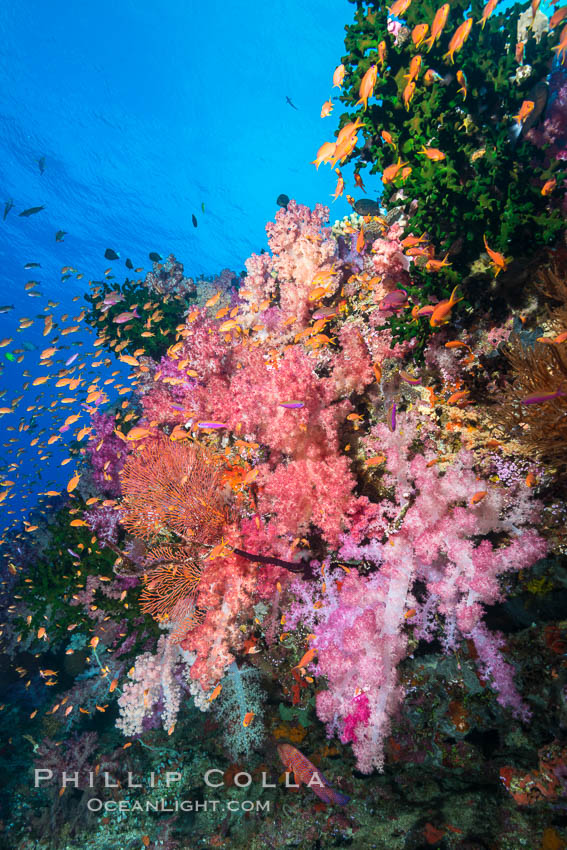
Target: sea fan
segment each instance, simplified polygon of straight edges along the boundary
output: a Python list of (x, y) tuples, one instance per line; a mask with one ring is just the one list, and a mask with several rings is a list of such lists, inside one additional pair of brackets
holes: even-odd
[(158, 620), (171, 619), (176, 625), (176, 632), (183, 636), (188, 629), (196, 625), (200, 618), (195, 608), (195, 599), (202, 573), (200, 564), (194, 559), (193, 554), (187, 547), (173, 548), (169, 546), (161, 546), (152, 549), (149, 555), (153, 563), (145, 576), (145, 586), (140, 597), (140, 604), (143, 611)]
[(192, 543), (201, 544), (219, 540), (227, 520), (227, 511), (222, 498), (222, 469), (214, 457), (198, 444), (173, 443), (165, 437), (161, 437), (145, 447), (143, 451), (130, 456), (121, 473), (121, 482), (124, 498), (121, 506), (124, 511), (121, 523), (132, 533), (145, 538), (165, 532), (173, 532)]

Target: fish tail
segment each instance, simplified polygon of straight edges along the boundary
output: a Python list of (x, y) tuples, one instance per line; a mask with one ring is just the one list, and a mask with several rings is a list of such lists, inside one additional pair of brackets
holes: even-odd
[(350, 797), (340, 792), (329, 786), (321, 787), (315, 786), (311, 786), (316, 795), (325, 803), (331, 805), (345, 805), (349, 802)]

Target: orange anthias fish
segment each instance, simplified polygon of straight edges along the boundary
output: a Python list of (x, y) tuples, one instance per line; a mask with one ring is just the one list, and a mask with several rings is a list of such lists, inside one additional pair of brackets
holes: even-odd
[(362, 189), (362, 191), (366, 192), (362, 179), (359, 173), (355, 171), (354, 176), (354, 181), (356, 186)]
[(299, 785), (303, 783), (310, 787), (319, 798), (327, 804), (346, 805), (350, 799), (347, 795), (341, 793), (332, 788), (321, 772), (296, 748), (288, 744), (280, 744), (277, 748), (281, 761), (289, 772), (293, 772), (295, 783)]
[(458, 287), (455, 287), (449, 299), (440, 302), (435, 307), (430, 318), (430, 327), (438, 327), (448, 322), (449, 321), (451, 312), (454, 306), (462, 300), (462, 298), (456, 298), (456, 292)]
[(436, 12), (431, 28), (431, 33), (429, 38), (425, 40), (424, 44), (428, 44), (428, 53), (441, 34), (447, 21), (450, 10), (450, 5), (446, 2)]
[(380, 66), (383, 71), (383, 69), (386, 61), (387, 49), (385, 41), (381, 41), (378, 46), (378, 51)]
[(416, 54), (412, 59), (410, 63), (409, 73), (403, 77), (410, 82), (416, 80), (419, 75), (420, 70), (422, 62), (422, 58), (420, 54)]
[(337, 87), (341, 88), (342, 86), (345, 74), (345, 68), (343, 64), (337, 66), (333, 74), (333, 87)]
[(394, 17), (400, 17), (409, 7), (411, 3), (411, 0), (396, 0), (393, 4), (389, 9), (389, 16)]
[(368, 99), (372, 96), (377, 78), (378, 69), (376, 63), (367, 70), (362, 79), (359, 90), (359, 99), (356, 104), (357, 105), (363, 102), (366, 111)]
[(549, 28), (552, 29), (564, 20), (567, 16), (567, 5), (556, 10), (552, 16), (549, 22)]
[(409, 112), (409, 107), (415, 93), (416, 85), (415, 81), (411, 81), (405, 86), (402, 96), (405, 107)]
[(334, 107), (334, 105), (331, 100), (324, 102), (322, 106), (320, 117), (322, 118), (326, 117), (330, 115)]
[(424, 146), (422, 146), (422, 150), (418, 152), (420, 155), (424, 155), (430, 160), (436, 162), (444, 160), (446, 158), (444, 153), (438, 149), (434, 148), (427, 148)]
[(504, 256), (504, 255), (489, 248), (485, 234), (484, 237), (484, 245), (492, 263), (495, 270), (495, 277), (502, 271), (507, 271), (508, 261)]
[(488, 0), (484, 8), (482, 16), (480, 21), (477, 22), (483, 26), (481, 27), (483, 30), (487, 21), (494, 11), (499, 1), (500, 0)]
[(463, 99), (466, 99), (467, 95), (467, 80), (465, 75), (462, 70), (458, 70), (456, 74), (456, 78), (461, 87), (458, 89), (458, 93), (460, 93), (463, 95)]
[(553, 51), (557, 53), (558, 58), (561, 59), (562, 64), (564, 63), (567, 53), (567, 25), (561, 32), (559, 44), (552, 48)]
[(384, 171), (382, 175), (382, 182), (386, 185), (394, 181), (403, 167), (409, 164), (406, 162), (402, 162), (400, 156), (397, 162), (387, 167)]
[(450, 266), (451, 264), (447, 262), (448, 253), (443, 259), (436, 259), (432, 258), (428, 259), (425, 265), (426, 270), (433, 272), (439, 272), (442, 268)]
[(340, 196), (344, 193), (344, 180), (341, 173), (339, 169), (335, 169), (338, 177), (336, 188), (334, 193), (332, 197), (336, 200)]
[(473, 19), (471, 16), (461, 24), (457, 29), (450, 40), (448, 52), (444, 55), (444, 59), (449, 58), (452, 64), (454, 61), (454, 54), (461, 50), (469, 35), (473, 24)]
[(545, 183), (541, 190), (541, 195), (545, 197), (549, 196), (554, 190), (556, 188), (557, 182), (555, 178), (551, 178)]
[(423, 23), (416, 25), (412, 31), (411, 37), (415, 47), (419, 48), (425, 37), (429, 29), (429, 25), (426, 23)]
[(535, 102), (530, 100), (524, 100), (521, 105), (519, 112), (514, 118), (516, 122), (520, 125), (524, 123), (533, 110), (535, 106)]
[(330, 142), (325, 142), (319, 149), (317, 153), (316, 159), (310, 164), (315, 164), (318, 171), (319, 165), (324, 162), (330, 162), (332, 159), (335, 152), (336, 143)]

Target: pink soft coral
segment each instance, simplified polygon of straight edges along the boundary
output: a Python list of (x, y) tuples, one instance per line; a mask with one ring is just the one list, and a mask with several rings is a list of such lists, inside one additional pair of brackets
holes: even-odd
[(211, 688), (222, 678), (226, 669), (234, 659), (232, 651), (241, 647), (244, 637), (238, 626), (238, 617), (250, 614), (256, 580), (257, 565), (236, 555), (206, 560), (196, 601), (196, 607), (206, 611), (203, 622), (189, 630), (181, 642), (181, 648), (197, 654), (191, 669), (191, 678), (199, 682), (204, 690)]

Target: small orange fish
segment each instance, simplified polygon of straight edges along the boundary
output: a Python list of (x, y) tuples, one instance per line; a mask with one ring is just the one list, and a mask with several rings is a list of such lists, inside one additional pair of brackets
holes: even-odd
[(454, 54), (461, 50), (470, 33), (473, 22), (473, 18), (469, 16), (457, 29), (450, 40), (448, 52), (442, 57), (445, 59), (449, 58), (452, 64), (454, 63)]
[(253, 719), (255, 715), (255, 713), (250, 711), (245, 714), (243, 721), (243, 725), (246, 729), (249, 726)]
[(205, 303), (205, 307), (211, 307), (216, 305), (220, 299), (221, 293), (219, 290), (215, 295), (208, 299)]
[(529, 472), (525, 480), (525, 484), (528, 488), (532, 488), (536, 485), (537, 481), (536, 477), (533, 472)]
[(362, 191), (366, 192), (362, 179), (359, 173), (360, 172), (355, 172), (354, 175), (354, 181), (356, 186), (362, 189)]
[(345, 74), (345, 66), (342, 64), (335, 68), (332, 79), (333, 83), (333, 87), (341, 88), (342, 86)]
[(486, 490), (482, 491), (479, 491), (474, 494), (471, 499), (471, 504), (473, 505), (477, 504), (484, 499), (487, 494)]
[(442, 260), (432, 258), (428, 259), (425, 265), (426, 270), (434, 272), (439, 272), (443, 267), (448, 267), (452, 264), (447, 262), (448, 253)]
[(413, 80), (406, 85), (403, 91), (402, 97), (406, 110), (409, 111), (409, 108), (415, 94), (416, 84)]
[(516, 122), (520, 125), (522, 125), (535, 108), (535, 102), (530, 100), (524, 100), (521, 105), (519, 112), (514, 118)]
[(356, 245), (356, 249), (358, 253), (362, 252), (365, 246), (364, 229), (365, 228), (361, 227), (357, 239)]
[(373, 64), (366, 72), (363, 77), (359, 89), (359, 99), (355, 105), (364, 104), (364, 109), (366, 111), (368, 99), (372, 96), (377, 78), (378, 69), (376, 64)]
[(365, 461), (365, 466), (368, 468), (374, 467), (380, 465), (385, 462), (386, 458), (384, 455), (380, 455), (370, 458)]
[(406, 79), (410, 82), (416, 80), (419, 75), (420, 69), (421, 69), (422, 59), (421, 55), (417, 54), (412, 59), (410, 63), (409, 73), (406, 75), (404, 75), (404, 79)]
[(508, 264), (508, 260), (500, 253), (493, 250), (489, 248), (485, 235), (483, 236), (484, 243), (487, 253), (489, 256), (495, 271), (495, 278), (502, 271), (506, 271)]
[(408, 164), (407, 162), (403, 162), (399, 156), (397, 162), (385, 168), (382, 175), (382, 182), (386, 185), (394, 181), (397, 177), (402, 168)]
[(561, 32), (559, 44), (555, 46), (552, 50), (557, 53), (558, 58), (560, 58), (562, 63), (563, 64), (567, 55), (567, 25)]
[(393, 4), (389, 9), (389, 15), (392, 17), (401, 17), (411, 4), (411, 0), (396, 0)]
[(484, 8), (482, 16), (480, 21), (477, 22), (483, 26), (480, 28), (484, 29), (486, 22), (492, 14), (497, 5), (500, 0), (488, 0)]
[(314, 648), (310, 648), (304, 655), (299, 662), (293, 669), (298, 669), (302, 667), (306, 667), (313, 659), (317, 650)]
[(469, 390), (461, 390), (463, 391), (458, 391), (452, 394), (447, 400), (447, 404), (456, 404), (465, 400), (469, 394)]
[(334, 155), (336, 147), (336, 143), (329, 142), (325, 142), (319, 149), (315, 160), (310, 164), (315, 164), (318, 171), (319, 164), (323, 163), (330, 162)]
[(567, 5), (556, 10), (552, 16), (549, 22), (549, 28), (553, 29), (567, 17)]
[(456, 75), (457, 82), (459, 83), (460, 87), (457, 91), (463, 95), (463, 100), (465, 100), (467, 96), (467, 80), (465, 75), (462, 70), (457, 70)]
[(392, 136), (391, 135), (388, 131), (384, 130), (381, 131), (381, 136), (384, 141), (388, 144), (394, 147), (396, 146)]
[(69, 481), (67, 485), (67, 492), (70, 493), (76, 488), (78, 484), (80, 479), (80, 475), (76, 474), (69, 480)]
[(545, 182), (545, 183), (541, 190), (541, 195), (546, 197), (552, 194), (556, 187), (557, 183), (556, 178), (552, 178)]
[(338, 176), (337, 182), (334, 194), (331, 196), (336, 200), (343, 194), (344, 190), (344, 180), (341, 173), (339, 169), (335, 169)]
[(331, 100), (327, 100), (329, 101), (324, 102), (321, 109), (320, 117), (323, 118), (329, 116), (332, 112), (334, 105)]
[(425, 156), (430, 160), (434, 162), (442, 161), (446, 158), (443, 152), (436, 148), (428, 148), (422, 145), (422, 150), (417, 153)]
[(222, 686), (219, 682), (215, 688), (210, 696), (208, 697), (208, 701), (212, 701), (218, 697), (221, 692), (222, 688)]
[(380, 65), (382, 70), (383, 70), (386, 61), (387, 51), (386, 42), (382, 40), (378, 46), (378, 53)]
[(423, 42), (428, 45), (428, 53), (440, 36), (446, 24), (450, 10), (450, 5), (445, 2), (437, 11), (434, 17), (431, 27), (431, 32), (430, 37)]
[(456, 298), (457, 287), (455, 287), (451, 294), (450, 298), (441, 302), (435, 306), (430, 318), (430, 327), (438, 327), (448, 322), (450, 319), (451, 312), (454, 306), (462, 300), (462, 298)]
[(425, 37), (429, 29), (429, 25), (426, 23), (422, 23), (415, 26), (411, 33), (412, 40), (416, 48), (419, 48)]

